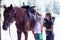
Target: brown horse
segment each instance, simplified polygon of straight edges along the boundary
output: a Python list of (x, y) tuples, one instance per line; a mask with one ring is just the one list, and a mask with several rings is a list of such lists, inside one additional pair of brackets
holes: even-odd
[(25, 36), (25, 40), (27, 40), (28, 36), (28, 31), (33, 29), (35, 24), (35, 22), (34, 17), (32, 21), (30, 20), (27, 14), (25, 9), (21, 7), (20, 8), (16, 7), (13, 7), (11, 4), (10, 7), (8, 7), (4, 6), (5, 10), (4, 11), (3, 17), (4, 16), (3, 29), (5, 30), (9, 29), (7, 28), (11, 26), (9, 25), (14, 21), (16, 21), (16, 24), (15, 22), (17, 30), (18, 40), (21, 40), (21, 33), (23, 32)]

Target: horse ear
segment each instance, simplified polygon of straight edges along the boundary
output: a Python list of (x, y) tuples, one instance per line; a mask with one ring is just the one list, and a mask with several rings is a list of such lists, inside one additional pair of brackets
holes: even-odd
[(12, 7), (12, 3), (10, 6), (11, 10), (13, 6)]
[(3, 5), (4, 8), (7, 8), (5, 7), (7, 6)]

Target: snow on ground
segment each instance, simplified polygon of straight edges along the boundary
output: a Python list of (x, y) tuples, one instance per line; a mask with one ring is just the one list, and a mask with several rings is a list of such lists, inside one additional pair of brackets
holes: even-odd
[(55, 36), (55, 40), (60, 40), (60, 15), (57, 15), (56, 18), (54, 25), (54, 30)]
[[(17, 34), (15, 24), (13, 23), (10, 28), (11, 36), (10, 38), (9, 31), (10, 30), (4, 31), (2, 28), (1, 33), (2, 36), (1, 37), (2, 40), (12, 40), (10, 39), (15, 40), (17, 40)], [(28, 40), (34, 40), (34, 37), (31, 31), (29, 31), (28, 36)], [(22, 32), (22, 40), (26, 39), (24, 38), (24, 34)]]
[[(4, 18), (3, 17), (3, 10), (5, 9), (2, 9), (1, 14), (2, 12), (1, 17), (1, 40), (17, 40), (17, 30), (15, 24), (15, 22), (13, 22), (10, 26), (10, 28), (11, 38), (9, 34), (9, 29), (6, 31), (5, 32), (2, 28)], [(31, 31), (29, 31), (28, 34), (28, 40), (35, 40), (33, 35)], [(21, 40), (22, 40), (26, 39), (24, 38), (24, 34), (22, 32), (22, 36)], [(43, 38), (44, 36), (44, 40), (45, 40), (45, 31), (44, 34)]]
[[(9, 34), (9, 29), (6, 31), (5, 32), (2, 28), (3, 20), (3, 8), (2, 10), (2, 14), (1, 12), (2, 18), (1, 23), (2, 21), (1, 26), (1, 40), (17, 40), (17, 31), (16, 33), (17, 30), (15, 26), (15, 22), (12, 23), (10, 27), (11, 38)], [(56, 17), (56, 19), (54, 24), (54, 28), (55, 40), (60, 40), (60, 16), (58, 15), (54, 17)], [(17, 1), (13, 0), (14, 1), (9, 1), (5, 0), (5, 5), (8, 6), (12, 3), (14, 7), (15, 3), (17, 5), (15, 6), (20, 6), (20, 4), (19, 4), (18, 0)], [(29, 31), (28, 34), (28, 40), (34, 40), (34, 37), (31, 31)], [(22, 32), (22, 40), (26, 39), (24, 38), (24, 34)], [(44, 39), (45, 40), (45, 32), (43, 33), (44, 37), (43, 35)], [(44, 17), (44, 12), (43, 15)], [(22, 5), (22, 4), (21, 3), (21, 5)], [(54, 15), (54, 14), (53, 13), (53, 15)]]
[[(1, 40), (12, 40), (10, 39), (15, 40), (17, 40), (17, 32), (15, 31), (17, 31), (15, 26), (15, 22), (13, 22), (10, 27), (11, 37), (10, 37), (9, 33), (9, 29), (6, 31), (5, 32), (2, 28), (1, 31)], [(54, 25), (54, 30), (55, 36), (55, 40), (59, 40), (60, 38), (60, 26), (59, 28), (60, 24), (60, 16), (56, 16), (56, 19)], [(34, 40), (34, 37), (31, 31), (29, 31), (28, 36), (28, 40)], [(24, 34), (22, 32), (22, 40), (26, 39), (24, 38)], [(45, 38), (45, 36), (43, 37)], [(44, 33), (44, 35), (45, 35), (45, 34)], [(45, 40), (46, 39), (44, 39), (44, 40)]]

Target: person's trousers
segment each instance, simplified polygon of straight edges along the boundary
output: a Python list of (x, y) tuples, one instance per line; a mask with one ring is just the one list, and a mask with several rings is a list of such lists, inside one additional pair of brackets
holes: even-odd
[(48, 32), (47, 31), (46, 40), (54, 40), (54, 35), (51, 31), (50, 33)]
[(38, 33), (34, 34), (36, 35), (36, 40), (43, 40), (43, 36), (42, 33)]

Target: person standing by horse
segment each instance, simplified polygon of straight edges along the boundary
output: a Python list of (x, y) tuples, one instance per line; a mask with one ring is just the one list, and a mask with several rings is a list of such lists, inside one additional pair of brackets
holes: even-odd
[(46, 13), (44, 20), (44, 27), (46, 27), (46, 31), (45, 29), (46, 33), (46, 40), (54, 40), (53, 28), (53, 22), (51, 21), (51, 17), (52, 18), (50, 13)]
[(37, 13), (35, 19), (36, 22), (34, 27), (34, 31), (35, 39), (38, 40), (43, 40), (42, 31), (42, 22), (43, 24), (42, 16), (41, 15)]

